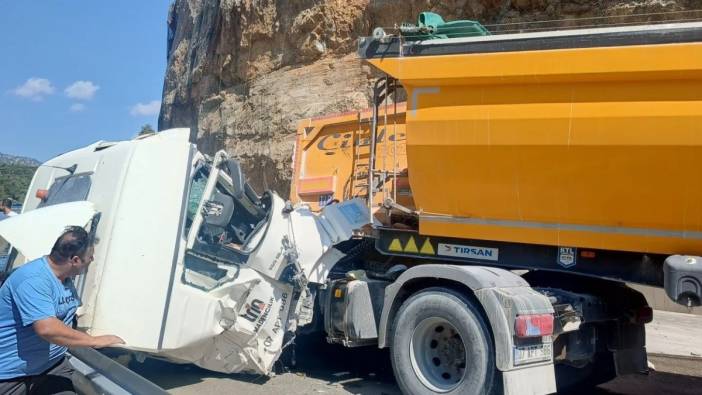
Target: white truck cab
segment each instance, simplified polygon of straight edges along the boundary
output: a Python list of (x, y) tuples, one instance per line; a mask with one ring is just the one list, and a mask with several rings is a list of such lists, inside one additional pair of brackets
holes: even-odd
[(308, 284), (323, 284), (330, 269), (344, 255), (332, 245), (351, 238), (354, 231), (367, 223), (363, 202), (354, 200), (328, 207), (321, 215), (312, 214), (305, 206), (293, 208), (271, 191), (258, 196), (244, 180), (237, 162), (221, 151), (211, 158), (201, 153), (188, 141), (189, 129), (173, 129), (123, 142), (100, 142), (59, 156), (40, 166), (31, 183), (22, 214), (0, 223), (0, 236), (14, 247), (10, 266), (15, 269), (30, 260), (47, 254), (65, 225), (89, 226), (99, 240), (91, 267), (75, 281), (82, 303), (78, 313), (78, 326), (93, 335), (115, 334), (125, 339), (125, 348), (180, 362), (192, 362), (204, 368), (224, 372), (248, 372), (268, 374), (283, 348), (284, 334), (312, 321), (314, 297)]

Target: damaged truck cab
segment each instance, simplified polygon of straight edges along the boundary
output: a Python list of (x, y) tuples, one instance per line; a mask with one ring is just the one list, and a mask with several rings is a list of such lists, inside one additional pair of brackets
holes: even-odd
[(204, 368), (224, 372), (246, 372), (268, 374), (283, 348), (285, 335), (312, 321), (315, 285), (323, 283), (332, 265), (345, 254), (333, 248), (334, 244), (351, 238), (353, 230), (364, 226), (363, 204), (357, 200), (337, 204), (319, 216), (302, 207), (294, 209), (272, 192), (258, 196), (244, 180), (237, 162), (220, 151), (212, 158), (202, 154), (188, 140), (188, 129), (175, 129), (123, 142), (100, 142), (53, 159), (40, 166), (33, 178), (22, 215), (0, 224), (0, 236), (13, 246), (10, 269), (47, 253), (63, 227), (70, 225), (89, 226), (99, 239), (91, 267), (75, 280), (82, 304), (78, 312), (78, 326), (95, 335), (114, 333), (126, 340), (125, 348), (178, 362), (192, 362)]

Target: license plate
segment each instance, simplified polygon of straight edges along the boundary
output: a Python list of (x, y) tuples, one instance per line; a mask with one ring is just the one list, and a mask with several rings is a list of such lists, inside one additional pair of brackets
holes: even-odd
[(552, 357), (552, 343), (545, 343), (543, 344), (524, 346), (515, 346), (513, 350), (514, 354), (514, 365), (520, 365), (530, 363), (546, 361), (550, 361)]

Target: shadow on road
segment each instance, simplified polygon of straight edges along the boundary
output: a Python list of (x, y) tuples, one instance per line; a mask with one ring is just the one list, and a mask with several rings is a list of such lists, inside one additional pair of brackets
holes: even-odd
[[(290, 373), (303, 377), (309, 377), (343, 388), (349, 392), (378, 395), (390, 395), (401, 394), (395, 385), (388, 352), (374, 347), (366, 347), (350, 349), (337, 345), (329, 345), (321, 336), (310, 335), (297, 337), (294, 347), (287, 348), (273, 369), (276, 374)], [(234, 380), (259, 385), (266, 384), (271, 378), (262, 375), (217, 373), (203, 369), (191, 364), (177, 364), (155, 359), (147, 358), (144, 362), (130, 361), (128, 367), (166, 390), (200, 383), (209, 378)], [(123, 358), (111, 353), (113, 358)]]
[(359, 393), (360, 388), (365, 388), (366, 381), (370, 381), (391, 386), (395, 392), (377, 392), (389, 394), (399, 393), (395, 385), (388, 349), (381, 350), (374, 346), (362, 347), (349, 349), (339, 345), (330, 345), (320, 336), (310, 336), (298, 338), (293, 356), (291, 350), (281, 358), (281, 363), (276, 368), (298, 374), (302, 374), (331, 383), (339, 383), (350, 392)]
[(696, 359), (665, 356), (649, 356), (649, 360), (659, 369), (646, 376), (638, 375), (620, 377), (599, 387), (597, 394), (650, 395), (666, 394), (677, 395), (697, 395), (702, 393), (702, 359)]
[[(315, 391), (335, 394), (394, 395), (400, 394), (394, 380), (388, 352), (374, 347), (347, 349), (341, 346), (327, 344), (321, 336), (306, 336), (298, 338), (294, 348), (287, 349), (275, 366), (275, 374), (290, 377), (286, 382), (295, 385), (309, 378), (327, 384), (330, 391)], [(649, 357), (659, 370), (645, 376), (629, 376), (620, 378), (583, 393), (599, 395), (656, 395), (660, 394), (695, 395), (702, 393), (702, 360), (655, 356)], [(220, 379), (227, 382), (249, 383), (256, 393), (268, 393), (267, 388), (277, 388), (275, 380), (264, 376), (241, 374), (226, 374), (213, 372), (199, 368), (191, 364), (179, 365), (148, 358), (143, 364), (133, 361), (129, 363), (130, 368), (165, 389), (169, 390), (200, 383), (209, 379)], [(268, 386), (263, 385), (272, 381)]]

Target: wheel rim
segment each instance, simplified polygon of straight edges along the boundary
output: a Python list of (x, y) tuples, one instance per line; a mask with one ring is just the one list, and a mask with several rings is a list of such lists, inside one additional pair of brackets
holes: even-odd
[(410, 355), (413, 368), (421, 382), (434, 392), (448, 392), (458, 387), (463, 380), (466, 368), (466, 348), (462, 338), (453, 325), (443, 318), (433, 317), (424, 320), (414, 329), (410, 345)]

